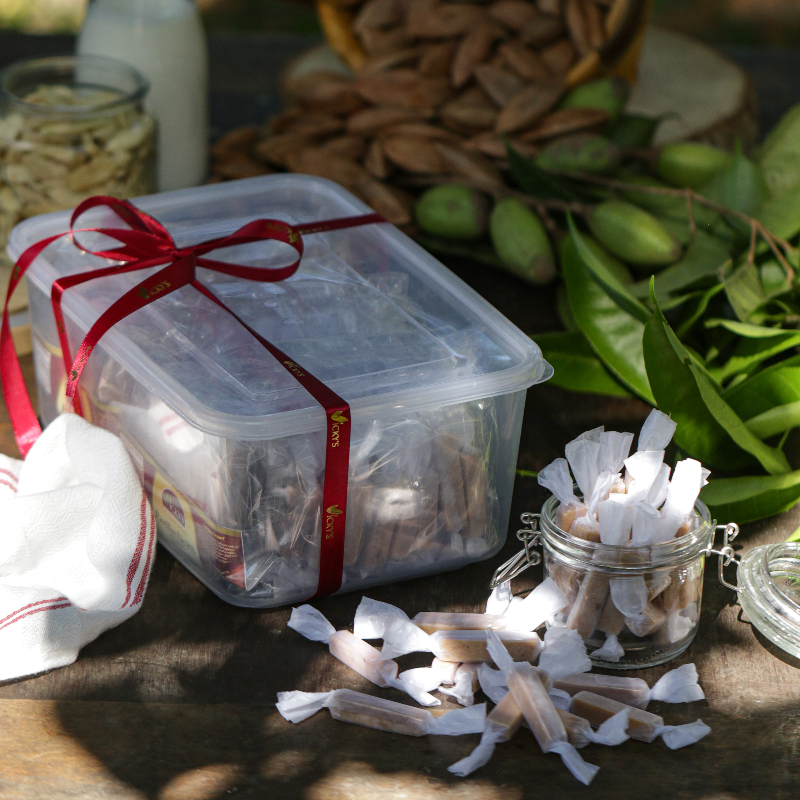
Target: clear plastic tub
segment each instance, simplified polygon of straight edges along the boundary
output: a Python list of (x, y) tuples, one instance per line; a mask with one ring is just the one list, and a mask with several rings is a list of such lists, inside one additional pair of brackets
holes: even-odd
[[(298, 273), (282, 283), (256, 283), (199, 270), (199, 278), (248, 323), (350, 403), (352, 424), (343, 592), (458, 567), (494, 555), (505, 541), (526, 389), (552, 374), (537, 345), (409, 238), (387, 223), (305, 236), (305, 253)], [(325, 420), (323, 409), (237, 322), (189, 286), (151, 304), (114, 327), (94, 351), (79, 385), (84, 412), (91, 421), (122, 436), (152, 500), (161, 543), (221, 598), (241, 606), (277, 606), (313, 596), (318, 579)], [(365, 205), (333, 182), (301, 175), (278, 175), (140, 198), (136, 204), (165, 224), (180, 247), (232, 232), (254, 218), (269, 217), (297, 223), (370, 213)], [(82, 252), (65, 237), (46, 250), (28, 271), (36, 376), (42, 417), (47, 423), (59, 413), (66, 380), (49, 293), (55, 278), (110, 263)], [(63, 305), (72, 354), (101, 311), (145, 276), (139, 273), (92, 281), (67, 291)], [(15, 227), (8, 248), (13, 259), (32, 243), (68, 228), (68, 214), (59, 212), (30, 219)], [(216, 258), (263, 266), (290, 264), (292, 249), (275, 241), (217, 252)], [(119, 225), (119, 221), (100, 208), (83, 216), (80, 227)]]

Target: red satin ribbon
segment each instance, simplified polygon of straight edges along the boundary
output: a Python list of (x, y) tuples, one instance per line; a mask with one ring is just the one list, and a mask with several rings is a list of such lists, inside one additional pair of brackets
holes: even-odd
[[(67, 374), (66, 393), (76, 413), (82, 413), (76, 387), (93, 348), (113, 325), (154, 301), (189, 284), (232, 316), (297, 380), (326, 411), (327, 429), (319, 578), (316, 596), (337, 592), (342, 579), (350, 440), (350, 411), (348, 403), (248, 325), (196, 278), (197, 267), (249, 280), (277, 283), (296, 273), (303, 253), (302, 235), (342, 229), (386, 221), (377, 213), (294, 226), (272, 218), (254, 220), (229, 235), (179, 249), (164, 225), (127, 202), (106, 196), (95, 196), (81, 203), (72, 213), (69, 231), (46, 238), (26, 249), (16, 263), (9, 284), (0, 331), (0, 380), (17, 443), (23, 458), (42, 432), (25, 385), (10, 329), (7, 309), (12, 294), (32, 262), (49, 244), (68, 235), (79, 248), (91, 254), (123, 262), (113, 266), (63, 277), (54, 282), (50, 296)], [(94, 323), (80, 345), (75, 360), (71, 360), (61, 304), (65, 290), (97, 278), (163, 266), (118, 299)], [(288, 266), (277, 268), (257, 268), (210, 259), (204, 256), (216, 249), (265, 240), (279, 240), (294, 248), (298, 257)], [(74, 229), (75, 222), (85, 211), (98, 206), (106, 206), (131, 227)], [(75, 235), (81, 232), (101, 233), (121, 242), (123, 246), (107, 250), (93, 250), (80, 246)]]

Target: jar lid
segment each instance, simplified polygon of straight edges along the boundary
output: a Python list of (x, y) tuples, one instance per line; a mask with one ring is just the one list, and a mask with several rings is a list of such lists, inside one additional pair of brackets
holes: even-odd
[(780, 543), (756, 547), (745, 554), (738, 566), (738, 589), (739, 602), (753, 624), (762, 635), (786, 652), (800, 658), (800, 543)]

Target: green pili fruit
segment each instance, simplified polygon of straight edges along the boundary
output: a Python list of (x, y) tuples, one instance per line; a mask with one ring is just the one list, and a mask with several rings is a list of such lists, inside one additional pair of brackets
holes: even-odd
[(630, 85), (624, 80), (617, 78), (601, 78), (578, 86), (570, 91), (561, 102), (561, 108), (596, 108), (606, 111), (612, 121), (616, 120), (621, 114), (630, 94)]
[(632, 204), (620, 201), (611, 200), (597, 205), (588, 218), (588, 224), (596, 238), (612, 253), (628, 263), (649, 267), (658, 266), (665, 266), (674, 262), (680, 257), (682, 250), (680, 244), (661, 222), (648, 212)]
[(552, 248), (543, 224), (535, 213), (516, 198), (509, 197), (501, 200), (494, 206), (489, 218), (489, 232), (496, 252), (507, 270), (530, 283), (541, 285), (550, 282), (556, 275), (555, 260)]
[(611, 174), (619, 167), (622, 157), (621, 149), (608, 139), (597, 134), (579, 133), (553, 140), (544, 147), (535, 158), (535, 162), (538, 167), (547, 170), (573, 172), (584, 172), (596, 174)]
[(732, 155), (726, 151), (710, 145), (694, 142), (675, 142), (662, 146), (656, 165), (656, 172), (662, 179), (675, 186), (699, 189), (731, 162)]
[(484, 195), (469, 187), (453, 184), (432, 187), (422, 194), (415, 207), (415, 218), (421, 229), (428, 233), (447, 238), (461, 240), (474, 240), (483, 235), (486, 230), (489, 208), (488, 201)]

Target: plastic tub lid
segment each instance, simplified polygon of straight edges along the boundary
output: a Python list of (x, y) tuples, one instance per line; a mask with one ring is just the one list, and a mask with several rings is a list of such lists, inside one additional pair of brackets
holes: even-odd
[[(551, 376), (552, 370), (537, 345), (438, 261), (393, 226), (385, 223), (304, 236), (305, 251), (299, 270), (285, 282), (271, 283), (246, 281), (200, 269), (197, 276), (246, 322), (348, 401), (354, 414), (363, 419), (390, 414), (392, 410), (442, 406), (522, 390)], [(106, 334), (99, 345), (177, 413), (206, 433), (235, 438), (268, 438), (324, 428), (324, 412), (308, 394), (233, 318), (188, 286), (134, 313)], [(332, 181), (287, 173), (137, 198), (134, 204), (163, 222), (180, 247), (228, 234), (254, 218), (267, 217), (297, 224), (371, 212), (367, 206)], [(65, 293), (63, 305), (73, 353), (86, 330), (114, 300), (145, 277), (141, 272), (88, 282)], [(39, 256), (26, 275), (47, 296), (55, 278), (114, 263), (85, 253), (64, 236)], [(70, 212), (55, 212), (23, 221), (12, 231), (7, 250), (14, 261), (30, 244), (68, 229)], [(251, 265), (279, 267), (291, 262), (292, 248), (272, 241), (215, 251), (210, 257)], [(94, 209), (80, 218), (80, 227), (120, 227), (120, 220), (105, 209)], [(79, 235), (91, 247), (115, 244), (96, 234)]]

